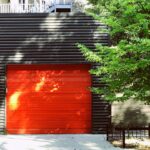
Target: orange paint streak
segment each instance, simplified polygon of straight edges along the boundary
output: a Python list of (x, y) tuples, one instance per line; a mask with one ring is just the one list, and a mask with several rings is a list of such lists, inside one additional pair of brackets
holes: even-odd
[(21, 92), (16, 92), (13, 94), (12, 95), (9, 100), (8, 105), (10, 110), (16, 110), (19, 106), (19, 98), (21, 94)]
[(41, 81), (40, 82), (36, 84), (35, 90), (36, 92), (40, 91), (40, 90), (44, 84), (45, 82), (45, 77), (42, 77)]

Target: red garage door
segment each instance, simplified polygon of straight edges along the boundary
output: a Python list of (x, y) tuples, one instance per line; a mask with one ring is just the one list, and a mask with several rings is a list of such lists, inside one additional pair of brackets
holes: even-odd
[(91, 133), (91, 94), (89, 88), (91, 85), (91, 79), (90, 75), (88, 71), (91, 68), (87, 65), (9, 65), (7, 68), (7, 107), (6, 120), (7, 132), (11, 134), (31, 134), (54, 133)]

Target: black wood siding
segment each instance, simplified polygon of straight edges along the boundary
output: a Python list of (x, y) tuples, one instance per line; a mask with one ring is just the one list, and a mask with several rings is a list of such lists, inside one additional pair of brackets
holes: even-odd
[[(105, 33), (99, 33), (97, 29), (98, 27), (102, 29), (107, 28), (106, 26), (95, 21), (90, 17), (80, 13), (72, 14), (65, 14), (61, 13), (61, 14), (4, 14), (0, 14), (0, 129), (2, 132), (5, 128), (5, 108), (6, 88), (5, 84), (6, 72), (7, 64), (86, 64), (88, 63), (82, 55), (79, 49), (77, 48), (76, 43), (83, 43), (90, 48), (94, 48), (94, 43), (99, 42), (105, 45), (109, 45), (109, 36)], [(106, 125), (109, 121), (110, 111), (110, 106), (106, 102), (101, 99), (99, 95), (93, 94), (93, 100), (92, 109), (93, 107), (92, 116), (92, 121), (93, 133), (104, 133)], [(97, 80), (99, 80), (93, 76), (93, 86), (101, 86)], [(91, 65), (94, 67), (96, 66), (93, 64)]]

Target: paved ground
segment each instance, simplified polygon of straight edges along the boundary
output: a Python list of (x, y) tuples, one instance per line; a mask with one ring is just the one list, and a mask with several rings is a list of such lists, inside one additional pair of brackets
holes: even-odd
[(121, 148), (115, 148), (105, 140), (107, 138), (103, 135), (0, 135), (0, 150), (121, 150)]

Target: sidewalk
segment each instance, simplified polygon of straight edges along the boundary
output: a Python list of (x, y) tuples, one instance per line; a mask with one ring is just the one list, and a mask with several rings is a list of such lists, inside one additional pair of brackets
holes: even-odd
[(122, 150), (121, 148), (117, 148), (113, 147), (110, 143), (106, 141), (106, 139), (105, 135), (0, 135), (0, 150)]

